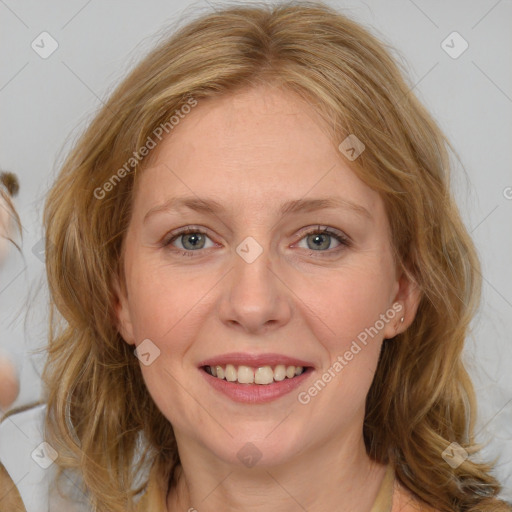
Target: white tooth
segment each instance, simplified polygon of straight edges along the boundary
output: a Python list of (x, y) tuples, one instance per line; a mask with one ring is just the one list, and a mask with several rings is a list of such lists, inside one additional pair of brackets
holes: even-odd
[(274, 370), (274, 380), (277, 381), (281, 381), (285, 379), (286, 375), (286, 367), (283, 365), (277, 365)]
[(286, 369), (286, 376), (291, 379), (292, 378), (295, 376), (295, 366), (288, 366)]
[(216, 377), (217, 375), (217, 371), (215, 366), (210, 366), (210, 368), (212, 375)]
[(253, 383), (254, 381), (254, 372), (252, 367), (244, 366), (242, 365), (238, 367), (238, 382), (241, 383)]
[(260, 367), (256, 370), (254, 378), (254, 382), (257, 384), (269, 384), (273, 382), (274, 374), (270, 366), (263, 366), (265, 367)]
[(237, 380), (237, 372), (236, 368), (232, 365), (228, 364), (225, 369), (225, 379), (228, 381), (233, 382)]
[(304, 369), (303, 367), (296, 367), (295, 370), (295, 376), (298, 376), (303, 373)]
[(216, 368), (217, 378), (222, 379), (224, 379), (225, 375), (224, 370), (221, 366), (216, 366)]

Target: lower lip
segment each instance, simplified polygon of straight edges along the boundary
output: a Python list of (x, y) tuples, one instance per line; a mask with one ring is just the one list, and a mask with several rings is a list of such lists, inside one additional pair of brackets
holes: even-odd
[(213, 376), (208, 373), (202, 368), (198, 370), (203, 374), (205, 379), (213, 388), (227, 396), (232, 400), (237, 402), (257, 404), (270, 402), (279, 398), (291, 392), (303, 383), (309, 377), (314, 368), (307, 368), (302, 374), (291, 379), (285, 378), (283, 381), (275, 382), (266, 385), (252, 384), (241, 384), (237, 382), (230, 382)]

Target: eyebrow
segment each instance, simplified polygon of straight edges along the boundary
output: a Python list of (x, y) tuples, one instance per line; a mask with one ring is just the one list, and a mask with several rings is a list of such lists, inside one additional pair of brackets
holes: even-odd
[[(343, 209), (351, 211), (372, 221), (372, 215), (367, 209), (360, 205), (339, 197), (324, 197), (326, 198), (302, 199), (291, 200), (282, 204), (279, 210), (280, 215), (286, 215), (296, 213), (317, 211), (323, 209)], [(163, 203), (152, 208), (145, 214), (143, 222), (146, 222), (149, 217), (159, 212), (181, 211), (185, 209), (189, 209), (197, 212), (216, 215), (221, 215), (226, 213), (226, 208), (220, 203), (212, 199), (201, 198), (193, 196), (178, 197), (171, 198)]]

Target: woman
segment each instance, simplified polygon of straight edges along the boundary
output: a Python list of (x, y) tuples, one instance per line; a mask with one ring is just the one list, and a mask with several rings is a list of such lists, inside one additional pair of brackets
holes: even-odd
[(78, 474), (83, 510), (228, 510), (495, 511), (511, 510), (496, 498), (500, 488), (488, 465), (470, 458), (479, 450), (472, 433), (476, 397), (460, 356), (480, 292), (478, 258), (449, 190), (447, 141), (426, 110), (418, 103), (384, 46), (359, 25), (317, 2), (223, 9), (189, 23), (145, 58), (113, 94), (67, 159), (46, 203), (47, 271), (53, 307), (48, 363), (43, 374), (49, 396), (43, 408), (47, 444), (34, 454), (61, 472), (51, 482)]
[[(18, 179), (15, 174), (8, 172), (0, 172), (0, 266), (5, 262), (11, 244), (20, 249), (12, 237), (15, 230), (21, 231), (21, 222), (12, 200), (17, 194), (19, 190)], [(0, 417), (11, 407), (19, 393), (19, 384), (18, 371), (9, 353), (0, 350)], [(0, 510), (8, 510), (12, 512), (16, 512), (24, 510), (20, 506), (21, 499), (16, 489), (12, 487), (9, 476), (0, 463)]]
[[(0, 172), (0, 266), (4, 263), (11, 245), (12, 244), (19, 249), (17, 245), (11, 238), (15, 229), (21, 229), (21, 225), (19, 217), (13, 205), (12, 198), (17, 195), (19, 188), (18, 180), (15, 174), (8, 172)], [(18, 372), (13, 362), (7, 353), (4, 353), (0, 343), (0, 412), (7, 410), (13, 403), (17, 397), (19, 392), (19, 385)]]

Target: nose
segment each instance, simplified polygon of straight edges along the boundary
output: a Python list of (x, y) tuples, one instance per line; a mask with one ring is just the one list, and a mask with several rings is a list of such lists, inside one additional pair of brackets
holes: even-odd
[(287, 287), (272, 261), (268, 249), (264, 249), (262, 253), (252, 262), (251, 258), (245, 259), (236, 252), (233, 257), (233, 268), (227, 277), (219, 305), (219, 317), (228, 327), (237, 329), (245, 333), (262, 334), (274, 329), (278, 329), (290, 321), (292, 314), (292, 309), (291, 291)]

